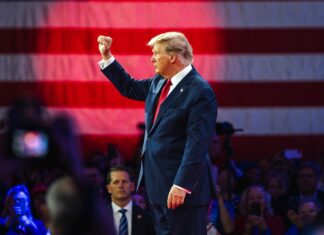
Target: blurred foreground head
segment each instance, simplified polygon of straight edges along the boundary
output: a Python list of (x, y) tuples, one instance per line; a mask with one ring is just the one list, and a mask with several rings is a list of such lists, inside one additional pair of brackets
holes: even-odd
[(70, 177), (63, 177), (54, 182), (50, 187), (47, 193), (46, 200), (48, 207), (50, 216), (52, 235), (90, 235), (94, 234), (101, 235), (114, 235), (115, 232), (113, 224), (112, 215), (108, 214), (108, 210), (105, 210), (96, 196), (86, 184), (81, 184)]

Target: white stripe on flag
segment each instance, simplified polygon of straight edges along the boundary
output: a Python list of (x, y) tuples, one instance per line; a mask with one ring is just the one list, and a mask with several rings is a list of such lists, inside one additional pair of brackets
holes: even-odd
[[(52, 1), (48, 2), (44, 1), (30, 1), (20, 2), (0, 2), (0, 14), (2, 18), (0, 22), (0, 27), (4, 28), (19, 27), (27, 28), (42, 27), (54, 27), (105, 28), (199, 28), (220, 27), (235, 28), (239, 27), (250, 28), (259, 28), (270, 27), (283, 28), (300, 27), (304, 28), (311, 27), (323, 27), (324, 17), (324, 2), (318, 1), (310, 1), (296, 2), (292, 1), (232, 2), (211, 2), (207, 1), (201, 2), (168, 2), (170, 1), (156, 3), (150, 2), (104, 2)], [(185, 13), (185, 17), (178, 17), (184, 15)]]
[[(318, 54), (311, 55), (299, 54), (289, 55), (194, 55), (194, 65), (207, 81), (253, 82), (292, 81), (324, 81), (324, 54)], [(0, 81), (104, 81), (105, 79), (97, 65), (100, 58), (98, 51), (98, 56), (92, 55), (28, 55), (24, 54), (12, 55), (0, 55)], [(154, 71), (149, 55), (115, 55), (116, 59), (121, 63), (130, 74), (137, 78), (147, 78), (153, 75)]]
[(286, 135), (319, 134), (324, 134), (324, 128), (323, 122), (324, 118), (324, 108), (296, 108), (287, 107), (283, 108), (243, 108), (245, 109), (237, 108), (220, 108), (218, 115), (218, 121), (228, 121), (235, 124), (235, 127), (244, 129), (243, 135)]
[[(228, 121), (234, 124), (236, 128), (241, 128), (245, 131), (237, 134), (242, 135), (256, 136), (261, 135), (299, 135), (308, 134), (317, 135), (324, 134), (324, 127), (323, 123), (324, 117), (324, 108), (311, 107), (313, 108), (243, 108), (220, 108), (218, 114), (218, 122)], [(64, 112), (70, 114), (75, 120), (80, 129), (80, 134), (108, 135), (112, 134), (127, 135), (136, 135), (141, 133), (137, 128), (137, 124), (144, 121), (144, 109), (87, 109), (77, 108), (73, 109), (57, 108), (49, 108), (48, 111), (53, 115)], [(5, 113), (5, 108), (0, 108), (0, 121)]]

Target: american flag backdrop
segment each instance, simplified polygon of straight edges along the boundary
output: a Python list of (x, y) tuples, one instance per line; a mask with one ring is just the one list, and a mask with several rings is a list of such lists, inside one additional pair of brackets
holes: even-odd
[(76, 119), (82, 139), (85, 152), (97, 149), (105, 150), (108, 143), (116, 143), (126, 158), (131, 156), (138, 141), (140, 132), (136, 125), (144, 120), (143, 103), (123, 98), (101, 73), (97, 64), (100, 59), (96, 41), (98, 35), (109, 35), (114, 39), (112, 50), (114, 55), (135, 78), (146, 78), (153, 75), (154, 70), (150, 61), (151, 49), (145, 45), (152, 36), (167, 31), (181, 31), (187, 36), (194, 49), (194, 65), (204, 78), (209, 81), (217, 95), (219, 106), (218, 121), (229, 121), (237, 128), (243, 128), (244, 132), (236, 134), (231, 140), (238, 159), (259, 159), (273, 154), (281, 149), (301, 149), (305, 156), (314, 158), (324, 151), (324, 1), (304, 0), (267, 0), (217, 0), (213, 1), (173, 0), (148, 1), (92, 0), (85, 1), (61, 0), (17, 1), (9, 0), (0, 2), (0, 120), (3, 119), (7, 106), (18, 96), (24, 94), (32, 94), (42, 99), (51, 113), (63, 111), (70, 113)]

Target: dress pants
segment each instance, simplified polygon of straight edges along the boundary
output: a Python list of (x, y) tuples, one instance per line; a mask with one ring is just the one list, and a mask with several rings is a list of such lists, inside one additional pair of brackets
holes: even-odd
[(152, 203), (153, 212), (154, 226), (155, 227), (156, 235), (207, 235), (207, 211), (208, 207), (207, 205), (199, 206), (182, 206), (175, 209), (170, 209), (165, 206)]

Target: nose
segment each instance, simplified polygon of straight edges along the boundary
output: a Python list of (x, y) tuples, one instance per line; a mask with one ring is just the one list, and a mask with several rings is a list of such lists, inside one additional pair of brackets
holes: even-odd
[(152, 55), (151, 60), (151, 62), (155, 62), (155, 58), (154, 55)]

